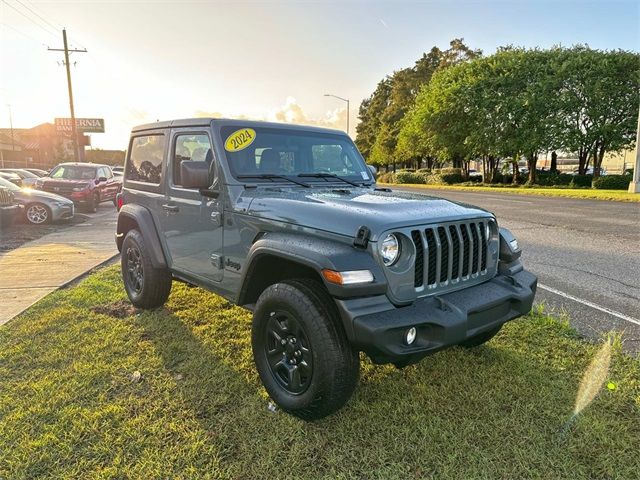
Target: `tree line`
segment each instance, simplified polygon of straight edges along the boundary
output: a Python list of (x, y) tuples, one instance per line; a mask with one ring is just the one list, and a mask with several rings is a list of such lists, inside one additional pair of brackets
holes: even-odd
[(488, 56), (465, 45), (462, 39), (454, 39), (447, 50), (433, 48), (409, 68), (397, 71), (381, 80), (372, 95), (360, 105), (356, 143), (369, 163), (395, 170), (396, 166), (428, 168), (450, 164), (467, 173), (470, 160), (482, 160), (486, 181), (492, 181), (498, 175), (500, 165), (512, 164), (514, 182), (518, 172), (518, 161), (523, 158), (527, 161), (530, 183), (535, 183), (537, 158), (541, 153), (553, 151), (551, 170), (556, 171), (557, 151), (577, 155), (579, 174), (584, 174), (591, 163), (597, 178), (605, 153), (630, 148), (634, 143), (638, 116), (640, 85), (640, 54), (623, 50), (603, 51), (580, 45), (569, 48), (527, 49), (510, 46), (499, 48), (495, 54)]

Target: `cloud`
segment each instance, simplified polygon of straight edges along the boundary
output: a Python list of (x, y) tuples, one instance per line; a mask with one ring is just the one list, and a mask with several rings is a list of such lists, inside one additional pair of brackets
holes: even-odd
[(346, 125), (346, 108), (339, 108), (325, 112), (325, 115), (319, 118), (309, 117), (294, 97), (289, 96), (281, 107), (271, 112), (267, 118), (271, 121), (319, 126), (338, 129), (344, 129)]
[(334, 110), (329, 110), (325, 112), (324, 116), (318, 117), (312, 117), (308, 115), (294, 97), (288, 96), (283, 105), (268, 112), (263, 115), (256, 116), (236, 115), (226, 115), (220, 112), (214, 111), (196, 111), (195, 116), (198, 117), (229, 118), (266, 121), (307, 125), (312, 125), (344, 130), (346, 125), (347, 108), (338, 108)]

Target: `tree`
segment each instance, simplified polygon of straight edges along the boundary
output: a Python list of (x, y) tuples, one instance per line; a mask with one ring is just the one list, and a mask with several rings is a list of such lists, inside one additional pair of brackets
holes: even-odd
[(562, 51), (557, 74), (563, 80), (559, 92), (559, 121), (556, 135), (559, 147), (578, 154), (580, 174), (585, 174), (590, 157), (594, 159), (594, 176), (599, 176), (602, 159), (606, 151), (617, 151), (629, 147), (634, 141), (636, 126), (636, 117), (639, 105), (640, 55), (622, 50), (605, 52), (591, 49), (585, 46), (578, 46)]

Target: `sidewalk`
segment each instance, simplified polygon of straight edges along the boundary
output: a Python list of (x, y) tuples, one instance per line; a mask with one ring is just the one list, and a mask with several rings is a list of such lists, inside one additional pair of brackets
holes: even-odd
[(72, 281), (86, 272), (118, 254), (114, 239), (117, 216), (115, 209), (110, 208), (106, 211), (97, 213), (84, 223), (67, 227), (25, 244), (11, 251), (0, 254), (0, 325), (4, 324), (50, 293)]

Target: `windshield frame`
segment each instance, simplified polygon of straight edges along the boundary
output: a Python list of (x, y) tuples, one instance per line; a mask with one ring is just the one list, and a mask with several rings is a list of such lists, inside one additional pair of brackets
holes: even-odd
[[(270, 184), (279, 183), (293, 185), (291, 179), (317, 186), (324, 186), (336, 183), (344, 185), (342, 178), (347, 179), (349, 183), (367, 186), (373, 185), (376, 181), (357, 147), (350, 137), (339, 132), (327, 131), (292, 127), (285, 124), (281, 125), (273, 124), (260, 125), (249, 122), (237, 123), (220, 125), (217, 133), (220, 140), (220, 150), (224, 158), (229, 177), (242, 184)], [(313, 137), (336, 142), (342, 146), (347, 146), (351, 149), (347, 154), (354, 170), (360, 170), (356, 173), (346, 175), (335, 172), (337, 178), (327, 178), (299, 177), (299, 174), (306, 174), (321, 173), (320, 169), (296, 170), (289, 172), (261, 172), (257, 170), (242, 171), (236, 168), (234, 162), (238, 159), (233, 157), (236, 152), (226, 150), (225, 143), (234, 132), (247, 128), (253, 130), (259, 135), (268, 133), (287, 137), (302, 137), (308, 139), (301, 144), (306, 143), (308, 147), (307, 158), (301, 161), (309, 162), (310, 158), (308, 156), (314, 146)], [(277, 175), (285, 178), (258, 178), (261, 173)], [(263, 148), (262, 146), (254, 146), (253, 151)], [(318, 146), (324, 143), (318, 140)]]

